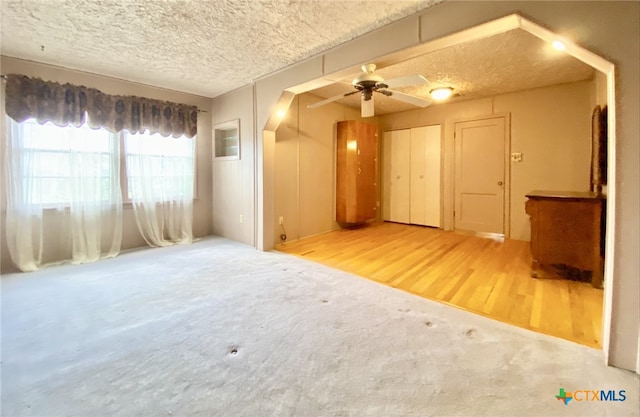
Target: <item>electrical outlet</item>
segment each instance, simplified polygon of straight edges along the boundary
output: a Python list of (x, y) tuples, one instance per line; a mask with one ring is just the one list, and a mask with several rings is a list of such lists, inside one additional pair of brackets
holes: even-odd
[(519, 152), (514, 152), (516, 153), (511, 153), (511, 161), (514, 162), (522, 162), (523, 160), (523, 154)]
[(280, 216), (279, 219), (279, 225), (283, 225), (284, 224), (284, 220), (283, 216)]
[(244, 223), (244, 216), (241, 214), (239, 217), (239, 223), (242, 224)]

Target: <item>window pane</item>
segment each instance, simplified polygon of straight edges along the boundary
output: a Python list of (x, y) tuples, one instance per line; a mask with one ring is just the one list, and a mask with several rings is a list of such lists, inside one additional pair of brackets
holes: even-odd
[[(39, 177), (50, 177), (54, 176), (61, 177), (67, 177), (71, 175), (71, 164), (69, 154), (56, 152), (45, 151), (43, 152), (33, 152), (33, 165), (29, 168), (32, 175)], [(24, 167), (29, 167), (26, 163)]]
[(129, 199), (141, 201), (163, 201), (187, 198), (193, 198), (194, 178), (194, 138), (180, 138), (164, 137), (160, 135), (136, 134), (125, 133), (125, 139)]
[(93, 130), (86, 126), (78, 128), (72, 126), (60, 127), (48, 122), (42, 125), (31, 119), (20, 124), (23, 131), (22, 148), (15, 150), (22, 174), (23, 188), (32, 201), (47, 205), (69, 205), (72, 200), (79, 201), (107, 201), (111, 195), (102, 191), (111, 188), (112, 178), (118, 165), (117, 149), (114, 145), (115, 136), (104, 129)]

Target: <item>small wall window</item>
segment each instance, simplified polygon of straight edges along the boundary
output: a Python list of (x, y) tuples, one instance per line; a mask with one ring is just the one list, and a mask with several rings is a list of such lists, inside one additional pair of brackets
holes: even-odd
[(236, 160), (240, 159), (240, 126), (239, 119), (238, 119), (216, 125), (214, 128), (214, 156), (216, 160)]

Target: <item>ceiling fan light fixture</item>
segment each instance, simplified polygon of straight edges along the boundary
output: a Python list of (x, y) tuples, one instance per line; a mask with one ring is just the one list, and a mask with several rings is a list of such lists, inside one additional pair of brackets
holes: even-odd
[(435, 100), (444, 100), (448, 98), (452, 95), (453, 89), (450, 87), (443, 87), (441, 88), (437, 88), (430, 91), (430, 93), (431, 97)]
[(428, 80), (424, 76), (417, 74), (407, 75), (386, 80), (374, 72), (376, 68), (375, 64), (367, 64), (362, 67), (363, 73), (356, 77), (352, 82), (353, 91), (341, 94), (307, 105), (307, 108), (315, 108), (329, 104), (349, 96), (360, 93), (361, 111), (361, 117), (370, 117), (375, 115), (374, 106), (374, 93), (376, 93), (413, 105), (423, 108), (431, 104), (430, 100), (393, 90), (394, 87), (400, 87), (429, 84)]

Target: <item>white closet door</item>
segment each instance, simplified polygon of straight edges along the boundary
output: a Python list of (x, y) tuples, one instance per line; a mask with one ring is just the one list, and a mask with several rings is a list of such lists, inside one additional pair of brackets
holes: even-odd
[(410, 130), (406, 129), (384, 133), (383, 142), (383, 219), (389, 221), (404, 223), (410, 223), (410, 168), (409, 163), (411, 152), (410, 148), (411, 144)]
[(440, 178), (441, 142), (441, 125), (436, 125), (411, 129), (410, 138), (410, 214), (410, 223), (414, 224), (441, 227), (440, 214)]

